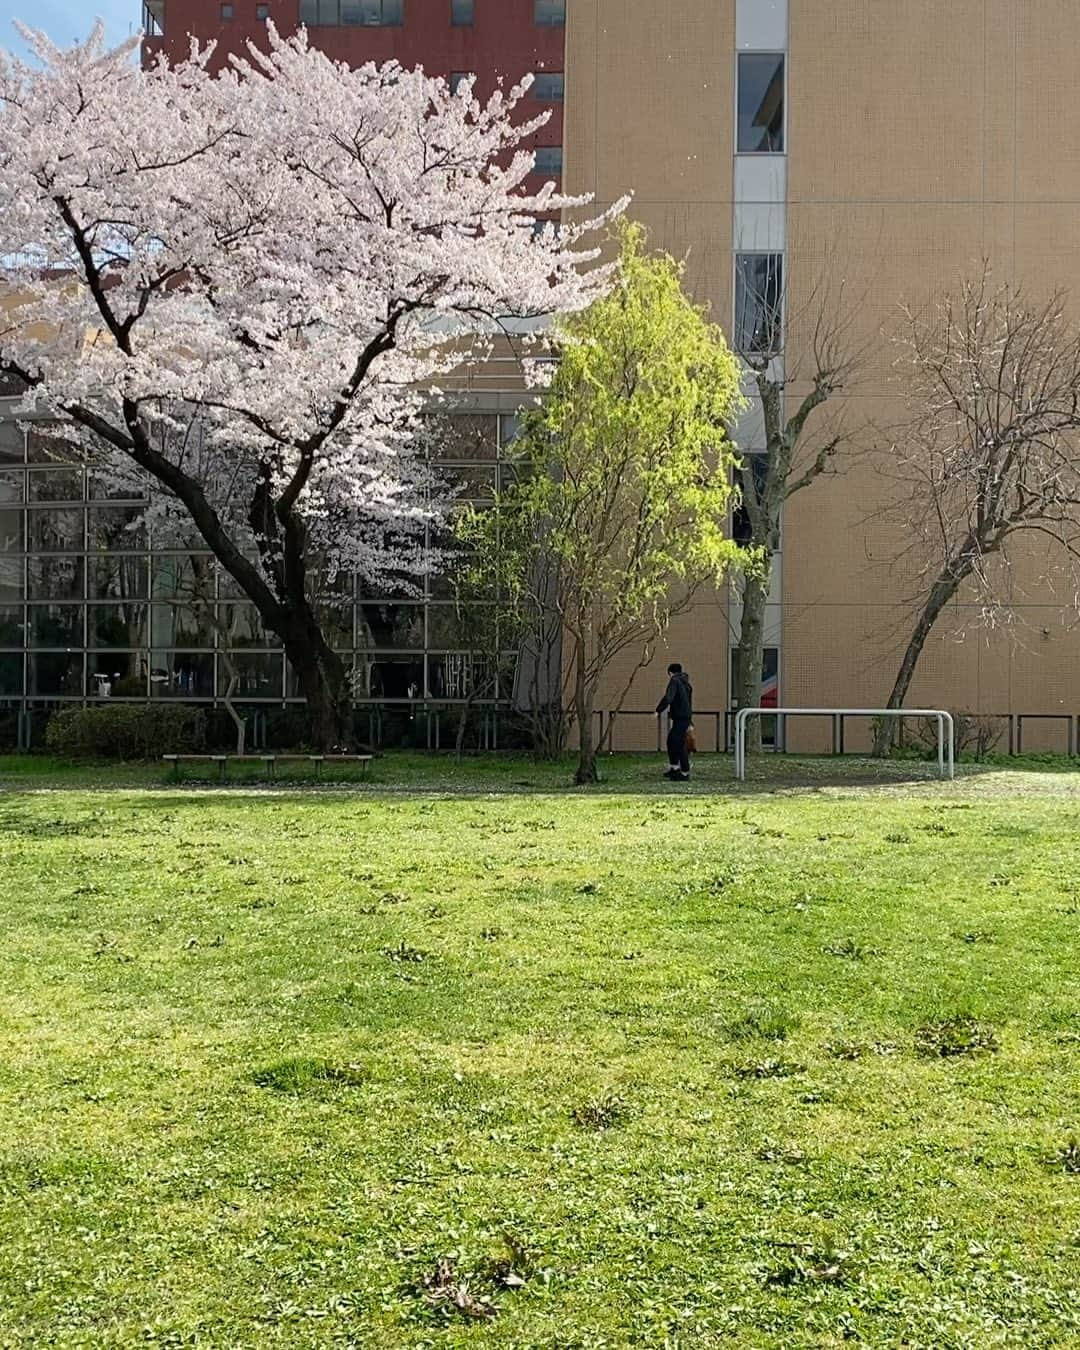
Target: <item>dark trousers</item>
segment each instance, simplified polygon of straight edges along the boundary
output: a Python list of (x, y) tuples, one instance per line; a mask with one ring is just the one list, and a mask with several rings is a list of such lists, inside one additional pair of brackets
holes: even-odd
[(690, 773), (690, 762), (687, 747), (687, 735), (690, 725), (689, 721), (681, 720), (671, 722), (667, 740), (668, 761), (670, 766), (678, 766), (683, 773)]

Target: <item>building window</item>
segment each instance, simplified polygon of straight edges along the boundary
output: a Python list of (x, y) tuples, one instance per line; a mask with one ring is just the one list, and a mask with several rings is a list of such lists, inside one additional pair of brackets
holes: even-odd
[(230, 3), (223, 3), (220, 7), (220, 16), (223, 21), (233, 20), (234, 16), (234, 6)]
[[(766, 646), (763, 651), (761, 682), (758, 706), (764, 708), (775, 708), (779, 706), (779, 648)], [(779, 746), (778, 718), (774, 716), (761, 717), (762, 741), (764, 745), (774, 748)], [(736, 649), (732, 649), (730, 663), (730, 689), (733, 691), (739, 687), (741, 670), (740, 655)], [(733, 741), (734, 719), (731, 719), (729, 735)], [(738, 705), (732, 692), (731, 706), (735, 709)]]
[(268, 4), (256, 4), (256, 19), (260, 21), (265, 21), (269, 19), (270, 15), (270, 8)]
[(474, 0), (451, 0), (451, 26), (471, 26), (474, 21)]
[(563, 152), (561, 146), (538, 146), (535, 152), (535, 172), (555, 176), (561, 175), (563, 166)]
[(404, 0), (300, 0), (300, 22), (308, 26), (401, 26), (404, 21)]
[(748, 495), (753, 492), (758, 498), (765, 488), (768, 469), (768, 457), (766, 451), (742, 451), (742, 467), (735, 470), (734, 481), (740, 490), (740, 499), (732, 511), (731, 534), (732, 541), (744, 548), (752, 543), (753, 530), (747, 500)]
[(532, 90), (534, 97), (539, 101), (545, 102), (560, 103), (564, 102), (564, 74), (560, 72), (541, 72), (536, 74)]
[(772, 356), (780, 351), (782, 344), (783, 296), (783, 255), (776, 253), (741, 253), (736, 255), (735, 298), (735, 348), (746, 357)]
[(742, 153), (781, 153), (784, 149), (785, 86), (785, 58), (783, 54), (763, 53), (740, 53), (738, 57), (738, 127), (737, 152)]
[(165, 0), (144, 0), (142, 15), (142, 26), (146, 37), (160, 37), (165, 35)]
[(536, 25), (541, 26), (561, 27), (565, 26), (566, 12), (566, 0), (534, 0), (534, 15)]
[(451, 94), (456, 94), (463, 84), (472, 78), (471, 72), (456, 71), (451, 73), (449, 83), (450, 90)]

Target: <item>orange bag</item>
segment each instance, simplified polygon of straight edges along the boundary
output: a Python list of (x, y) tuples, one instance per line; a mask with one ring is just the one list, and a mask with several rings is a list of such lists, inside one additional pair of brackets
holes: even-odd
[(692, 725), (687, 729), (686, 740), (686, 749), (688, 753), (692, 754), (697, 752), (697, 744), (693, 726)]

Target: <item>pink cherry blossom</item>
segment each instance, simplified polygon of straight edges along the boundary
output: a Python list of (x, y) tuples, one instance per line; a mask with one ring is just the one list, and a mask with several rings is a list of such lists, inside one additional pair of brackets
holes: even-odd
[[(108, 50), (99, 24), (86, 42), (62, 51), (39, 32), (23, 30), (37, 59), (33, 66), (0, 52), (0, 366), (28, 381), (28, 401), (75, 423), (86, 455), (118, 475), (147, 471), (159, 490), (152, 511), (190, 520), (282, 641), (311, 703), (339, 700), (341, 683), (307, 594), (314, 564), (359, 571), (376, 580), (387, 571), (424, 571), (423, 530), (444, 505), (417, 448), (425, 389), (483, 358), (507, 327), (527, 331), (546, 316), (580, 310), (609, 285), (610, 269), (599, 261), (595, 235), (623, 206), (588, 217), (587, 199), (527, 188), (534, 158), (523, 146), (544, 119), (518, 120), (526, 83), (480, 104), (468, 84), (452, 94), (446, 81), (394, 65), (350, 69), (309, 46), (304, 32), (284, 40), (270, 27), (270, 53), (251, 52), (214, 77), (207, 68), (213, 49), (193, 47), (186, 63), (143, 70), (133, 60), (137, 38)], [(536, 231), (535, 219), (561, 215), (572, 223)]]

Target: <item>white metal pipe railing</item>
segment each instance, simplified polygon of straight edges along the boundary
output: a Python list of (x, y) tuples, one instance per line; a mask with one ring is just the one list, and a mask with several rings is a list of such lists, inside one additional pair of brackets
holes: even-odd
[(945, 710), (928, 709), (796, 708), (751, 707), (740, 709), (736, 716), (735, 733), (735, 758), (736, 778), (741, 781), (746, 777), (746, 727), (751, 716), (775, 716), (779, 717), (798, 716), (852, 716), (908, 718), (921, 718), (935, 721), (937, 728), (938, 767), (942, 778), (953, 779), (955, 770), (955, 730), (953, 716)]

